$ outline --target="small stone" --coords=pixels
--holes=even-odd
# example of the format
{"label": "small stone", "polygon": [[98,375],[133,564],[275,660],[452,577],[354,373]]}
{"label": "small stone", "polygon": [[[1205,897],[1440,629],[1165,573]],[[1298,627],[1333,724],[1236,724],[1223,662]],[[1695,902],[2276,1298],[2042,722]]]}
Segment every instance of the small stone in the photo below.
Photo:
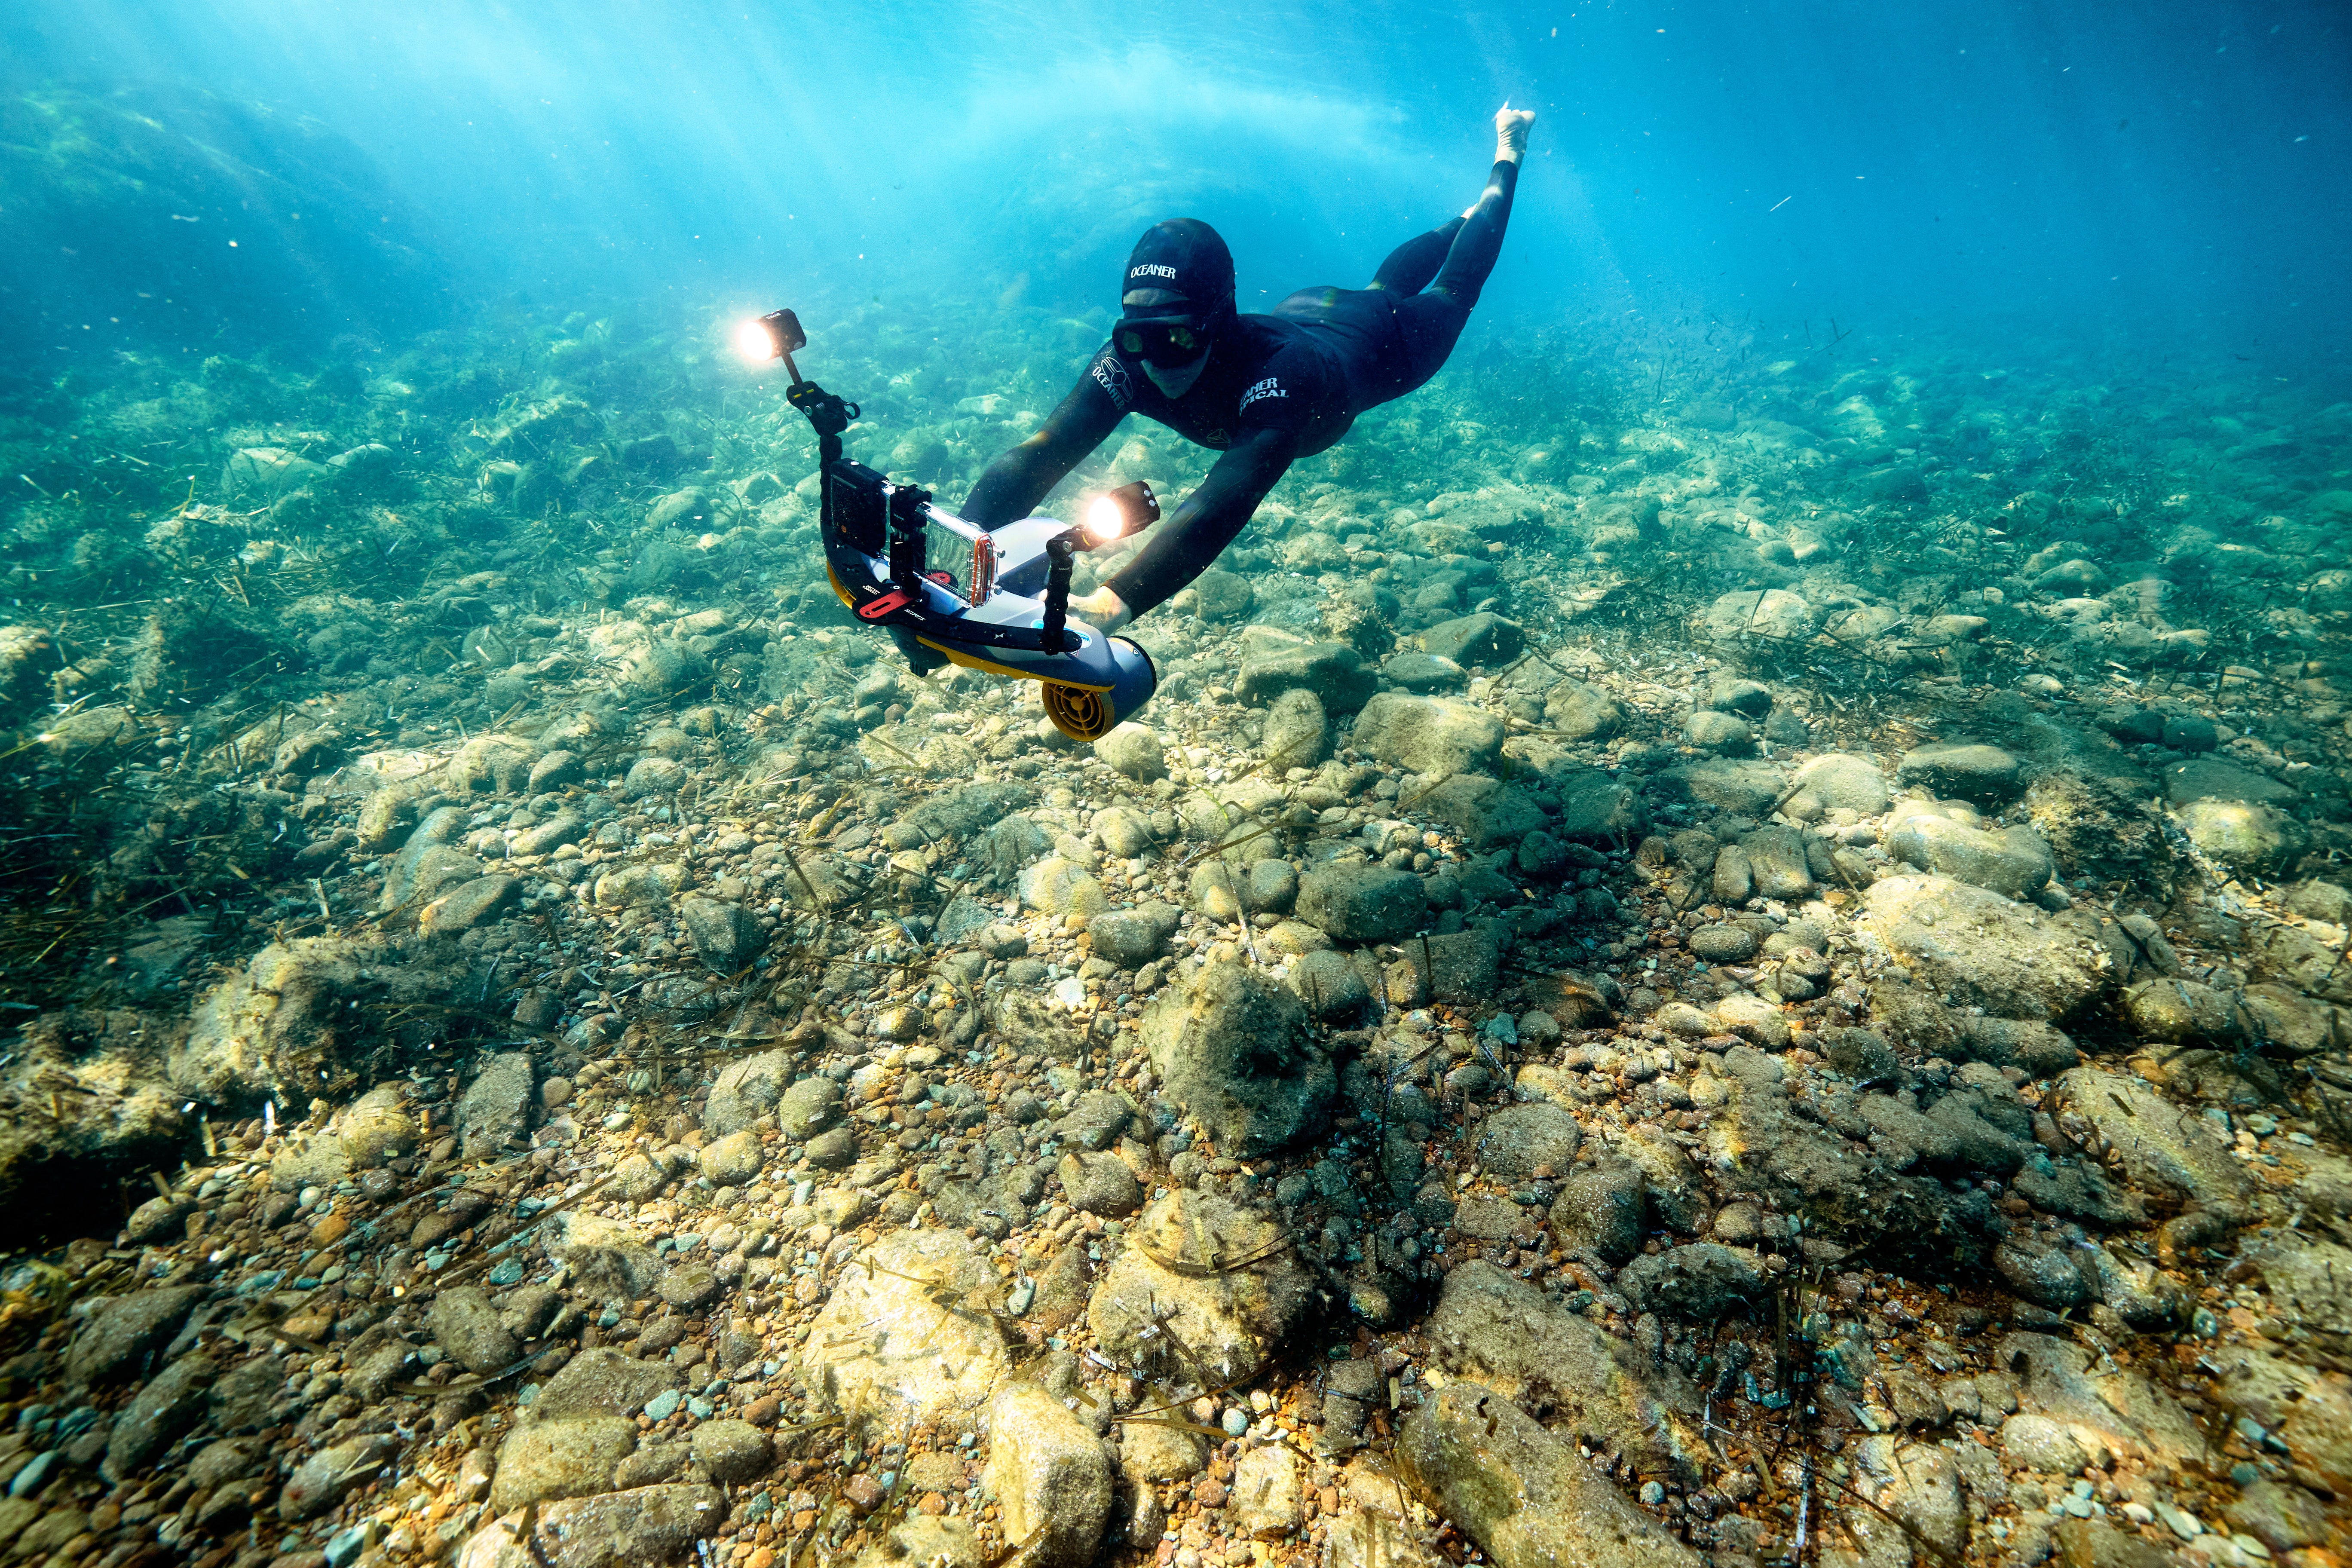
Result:
{"label": "small stone", "polygon": [[492,873],[466,881],[425,905],[418,916],[419,929],[426,932],[460,933],[494,921],[520,897],[521,882],[518,878]]}
{"label": "small stone", "polygon": [[693,1461],[702,1466],[715,1480],[730,1485],[742,1484],[765,1472],[772,1460],[773,1449],[770,1437],[747,1420],[713,1420],[698,1425],[689,1442]]}
{"label": "small stone", "polygon": [[1734,714],[1700,709],[1690,714],[1685,723],[1685,738],[1694,748],[1731,755],[1747,755],[1755,750],[1754,732],[1747,721]]}
{"label": "small stone", "polygon": [[501,1323],[499,1312],[480,1288],[461,1286],[439,1290],[426,1313],[426,1325],[444,1352],[468,1372],[485,1375],[507,1368],[516,1360],[520,1349],[513,1334]]}
{"label": "small stone", "polygon": [[1148,727],[1126,721],[1118,725],[1093,744],[1097,757],[1118,773],[1144,784],[1168,775],[1164,749],[1157,734]]}
{"label": "small stone", "polygon": [[723,1285],[714,1270],[706,1263],[689,1262],[673,1268],[665,1272],[656,1288],[656,1295],[679,1311],[691,1311],[707,1304],[721,1292]]}
{"label": "small stone", "polygon": [[766,946],[766,937],[756,919],[740,903],[690,895],[680,902],[680,919],[691,945],[705,965],[716,973],[732,976],[746,970]]}
{"label": "small stone", "polygon": [[707,1146],[697,1155],[700,1173],[715,1186],[747,1186],[760,1173],[766,1162],[757,1132],[748,1129],[728,1134]]}
{"label": "small stone", "polygon": [[1760,945],[1754,932],[1743,927],[1731,925],[1712,925],[1702,927],[1692,932],[1688,940],[1689,949],[1694,956],[1710,963],[1743,963],[1755,956]]}
{"label": "small stone", "polygon": [[280,1492],[278,1511],[282,1519],[297,1522],[317,1516],[333,1507],[349,1491],[373,1479],[381,1464],[397,1453],[400,1442],[389,1435],[367,1433],[313,1453],[298,1464]]}
{"label": "small stone", "polygon": [[1106,1217],[1124,1217],[1140,1205],[1143,1195],[1141,1185],[1124,1160],[1113,1153],[1065,1153],[1055,1172],[1073,1208]]}
{"label": "small stone", "polygon": [[1120,969],[1139,969],[1163,954],[1181,921],[1182,912],[1172,905],[1154,900],[1134,910],[1113,910],[1095,917],[1087,926],[1094,952]]}

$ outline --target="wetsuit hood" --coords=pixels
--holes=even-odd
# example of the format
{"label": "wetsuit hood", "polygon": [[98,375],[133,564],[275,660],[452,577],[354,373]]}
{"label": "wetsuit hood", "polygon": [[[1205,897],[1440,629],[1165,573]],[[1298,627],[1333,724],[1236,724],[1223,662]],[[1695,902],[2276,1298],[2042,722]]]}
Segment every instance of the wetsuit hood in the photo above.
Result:
{"label": "wetsuit hood", "polygon": [[1130,253],[1122,279],[1121,301],[1124,315],[1129,320],[1213,319],[1233,310],[1234,275],[1230,251],[1213,228],[1200,220],[1187,218],[1161,222],[1146,232]]}

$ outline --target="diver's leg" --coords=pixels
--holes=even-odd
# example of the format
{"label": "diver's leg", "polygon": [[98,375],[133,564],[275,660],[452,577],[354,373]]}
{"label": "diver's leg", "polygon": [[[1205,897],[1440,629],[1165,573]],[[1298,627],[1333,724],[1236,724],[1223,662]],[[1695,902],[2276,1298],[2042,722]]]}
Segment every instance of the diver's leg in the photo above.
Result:
{"label": "diver's leg", "polygon": [[1456,224],[1448,253],[1426,290],[1394,303],[1396,335],[1389,351],[1395,389],[1385,397],[1401,397],[1426,383],[1443,366],[1465,326],[1497,257],[1508,219],[1519,162],[1533,113],[1506,107],[1496,116],[1497,156],[1480,198]]}
{"label": "diver's leg", "polygon": [[1496,115],[1496,158],[1479,198],[1465,214],[1444,261],[1428,288],[1451,296],[1466,310],[1474,308],[1497,257],[1507,225],[1520,162],[1524,153],[1528,129],[1535,118],[1532,111],[1511,110],[1507,104]]}
{"label": "diver's leg", "polygon": [[1429,289],[1457,300],[1466,311],[1476,305],[1484,284],[1497,258],[1509,216],[1517,170],[1517,164],[1498,160],[1478,201],[1468,213]]}
{"label": "diver's leg", "polygon": [[1444,263],[1454,237],[1466,220],[1457,217],[1434,231],[1417,236],[1400,246],[1381,263],[1368,289],[1408,296],[1417,294],[1428,286]]}
{"label": "diver's leg", "polygon": [[1391,350],[1394,390],[1384,395],[1383,402],[1402,397],[1422,386],[1442,368],[1471,316],[1470,309],[1447,293],[1433,289],[1398,302],[1395,313],[1396,338]]}

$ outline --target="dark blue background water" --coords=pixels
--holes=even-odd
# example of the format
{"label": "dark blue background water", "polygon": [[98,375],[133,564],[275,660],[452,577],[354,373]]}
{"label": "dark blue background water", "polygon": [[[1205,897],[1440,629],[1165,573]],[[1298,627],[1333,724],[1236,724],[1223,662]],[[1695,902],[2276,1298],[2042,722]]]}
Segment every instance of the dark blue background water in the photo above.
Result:
{"label": "dark blue background water", "polygon": [[2347,323],[2344,257],[2352,239],[2352,45],[2340,5],[1590,5],[1479,8],[1394,5],[489,5],[438,0],[146,4],[146,0],[20,0],[0,26],[8,81],[167,79],[299,110],[349,135],[423,214],[434,244],[477,293],[754,304],[834,288],[1021,300],[1071,313],[1110,302],[1118,258],[1149,221],[1184,212],[1213,221],[1234,245],[1244,300],[1312,282],[1360,283],[1388,246],[1467,204],[1488,160],[1490,112],[1506,96],[1543,114],[1488,318],[1500,323],[1706,312],[1778,329],[1974,319],[2010,329],[2167,334],[2275,360],[2333,360]]}

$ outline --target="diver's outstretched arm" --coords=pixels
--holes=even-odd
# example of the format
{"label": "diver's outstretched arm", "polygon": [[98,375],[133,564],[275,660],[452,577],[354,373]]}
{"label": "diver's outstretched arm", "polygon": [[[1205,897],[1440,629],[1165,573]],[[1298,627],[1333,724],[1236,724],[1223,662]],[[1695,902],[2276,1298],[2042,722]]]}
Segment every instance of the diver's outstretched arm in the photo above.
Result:
{"label": "diver's outstretched arm", "polygon": [[1188,495],[1134,560],[1106,584],[1131,617],[1141,615],[1172,596],[1210,566],[1249,521],[1257,505],[1284,474],[1297,451],[1296,432],[1264,426],[1249,432],[1220,458],[1202,484]]}
{"label": "diver's outstretched arm", "polygon": [[991,463],[957,514],[978,527],[992,530],[1034,514],[1049,491],[1110,434],[1122,416],[1122,411],[1089,374],[1057,406],[1035,432]]}

